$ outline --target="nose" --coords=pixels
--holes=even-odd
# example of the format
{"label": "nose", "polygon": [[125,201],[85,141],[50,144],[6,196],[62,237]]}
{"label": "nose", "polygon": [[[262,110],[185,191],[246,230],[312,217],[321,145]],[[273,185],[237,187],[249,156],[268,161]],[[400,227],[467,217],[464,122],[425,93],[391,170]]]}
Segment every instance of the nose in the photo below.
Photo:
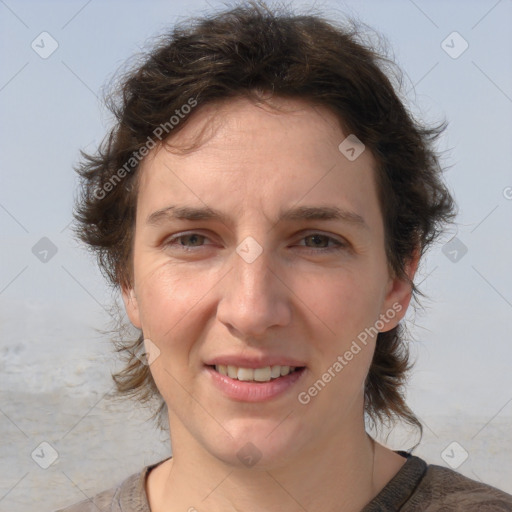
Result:
{"label": "nose", "polygon": [[292,316],[290,301],[291,290],[286,286],[287,278],[284,274],[284,270],[279,271],[279,265],[274,264],[274,255],[264,250],[252,262],[250,258],[245,258],[237,253],[233,253],[233,261],[231,270],[221,282],[221,296],[217,310],[217,318],[228,327],[232,334],[245,340],[253,338],[262,338],[268,335],[268,330],[273,327],[283,327],[289,324]]}

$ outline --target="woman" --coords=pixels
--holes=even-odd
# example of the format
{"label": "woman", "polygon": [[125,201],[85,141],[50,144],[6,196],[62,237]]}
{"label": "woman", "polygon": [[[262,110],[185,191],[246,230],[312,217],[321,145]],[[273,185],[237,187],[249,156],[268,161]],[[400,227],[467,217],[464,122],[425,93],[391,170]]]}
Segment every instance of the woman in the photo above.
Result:
{"label": "woman", "polygon": [[129,320],[142,333],[135,343],[123,346],[129,363],[115,378],[119,391],[145,399],[157,396],[168,415],[172,457],[129,477],[117,487],[65,510],[69,511],[251,511],[512,510],[512,496],[402,451],[386,449],[366,432],[365,419],[377,424],[400,419],[422,430],[420,422],[404,402],[402,389],[409,363],[400,323],[416,290],[413,279],[421,257],[454,215],[454,203],[444,184],[432,143],[441,130],[420,126],[406,110],[382,69],[382,58],[358,40],[358,34],[314,16],[298,16],[254,3],[177,27],[122,84],[115,110],[118,122],[96,155],[86,156],[81,166],[82,192],[76,211],[78,236],[98,253],[100,267],[121,291]]}

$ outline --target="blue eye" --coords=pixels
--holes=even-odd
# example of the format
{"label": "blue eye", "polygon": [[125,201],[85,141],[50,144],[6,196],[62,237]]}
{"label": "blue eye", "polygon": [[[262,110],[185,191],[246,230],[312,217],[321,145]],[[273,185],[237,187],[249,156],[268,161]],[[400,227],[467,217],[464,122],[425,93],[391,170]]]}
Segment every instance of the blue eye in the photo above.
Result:
{"label": "blue eye", "polygon": [[[189,233],[185,234],[180,234],[171,238],[163,244],[166,247],[173,246],[186,251],[191,251],[195,247],[201,247],[201,245],[197,245],[197,241],[205,240],[207,237],[203,235],[196,233]],[[176,243],[176,241],[182,240],[187,238],[192,240],[192,245],[191,247],[181,243]]]}
{"label": "blue eye", "polygon": [[[300,247],[302,247],[315,253],[337,251],[348,248],[348,244],[340,241],[330,236],[319,233],[313,233],[301,238],[300,241],[312,240],[313,245],[309,246],[305,244],[296,244]],[[189,233],[184,233],[173,236],[164,243],[164,247],[170,247],[189,252],[195,251],[204,246],[204,241],[209,239],[204,235],[194,232]],[[187,244],[187,239],[191,243]]]}
{"label": "blue eye", "polygon": [[[347,245],[337,240],[332,237],[318,233],[314,233],[306,236],[300,240],[304,240],[311,239],[313,242],[313,246],[307,248],[316,249],[315,253],[316,251],[325,252],[335,250],[339,250],[343,249],[347,247]],[[320,244],[324,243],[328,244],[333,242],[333,246],[329,247],[320,247],[317,242],[320,241]]]}

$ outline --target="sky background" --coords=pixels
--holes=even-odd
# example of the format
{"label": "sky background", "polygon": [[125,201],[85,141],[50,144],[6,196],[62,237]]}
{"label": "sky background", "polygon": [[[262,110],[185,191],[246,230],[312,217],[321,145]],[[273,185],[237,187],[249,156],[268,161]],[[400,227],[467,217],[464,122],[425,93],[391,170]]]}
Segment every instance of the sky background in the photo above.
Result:
{"label": "sky background", "polygon": [[[90,254],[72,238],[70,224],[77,181],[73,169],[81,149],[92,151],[103,138],[112,119],[101,102],[103,88],[124,62],[142,49],[150,37],[160,34],[182,18],[223,8],[223,3],[215,1],[79,1],[41,2],[0,0],[0,224],[1,228],[0,303],[0,376],[2,389],[35,393],[56,392],[83,394],[98,393],[110,386],[109,373],[113,361],[110,343],[95,330],[109,327],[108,307],[113,297]],[[424,310],[410,311],[411,350],[417,361],[408,392],[409,403],[434,434],[441,428],[435,417],[459,417],[461,426],[469,417],[476,417],[475,430],[501,420],[512,426],[512,271],[512,30],[512,0],[448,1],[363,1],[318,1],[314,6],[336,20],[347,14],[361,20],[387,38],[393,57],[406,74],[402,92],[413,112],[426,122],[448,121],[448,128],[439,143],[447,182],[460,208],[456,226],[432,249],[419,271],[417,282],[428,297]],[[47,247],[46,237],[56,252],[42,262],[36,248]],[[56,51],[42,59],[41,37],[48,52],[57,43]],[[510,430],[503,444],[512,452]],[[313,5],[294,0],[291,6]]]}

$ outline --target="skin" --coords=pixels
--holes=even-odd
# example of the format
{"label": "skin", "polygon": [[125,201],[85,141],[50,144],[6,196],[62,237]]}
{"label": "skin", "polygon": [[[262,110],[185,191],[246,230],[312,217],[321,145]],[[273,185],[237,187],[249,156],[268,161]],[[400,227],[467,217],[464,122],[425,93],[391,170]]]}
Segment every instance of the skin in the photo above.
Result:
{"label": "skin", "polygon": [[[375,160],[367,149],[354,161],[349,161],[337,148],[346,136],[333,113],[323,107],[314,107],[305,101],[273,98],[280,112],[242,98],[203,106],[169,142],[175,147],[193,142],[199,132],[203,137],[197,150],[181,153],[171,148],[154,148],[142,164],[133,250],[133,287],[122,287],[127,315],[160,352],[149,367],[159,390],[167,404],[173,457],[150,472],[146,488],[152,512],[198,509],[212,511],[360,511],[402,467],[406,459],[374,441],[365,433],[363,409],[364,384],[376,341],[370,338],[367,344],[306,406],[298,401],[297,394],[308,389],[349,348],[358,335],[396,305],[402,308],[381,330],[391,330],[405,314],[411,298],[411,287],[390,274],[385,255],[383,222],[374,179]],[[213,386],[203,362],[219,354],[288,355],[305,362],[306,372],[292,389],[266,403],[242,403],[229,398]],[[339,220],[276,221],[281,210],[303,206],[335,205],[363,216],[366,228]],[[150,214],[169,205],[206,206],[222,210],[230,220],[167,220],[156,227],[145,223]],[[235,248],[250,235],[264,250],[251,264],[240,257]],[[236,454],[249,441],[262,455],[253,467],[246,467]],[[418,262],[415,257],[406,271],[412,279]],[[326,236],[344,243],[340,250],[320,251],[337,245]],[[167,245],[173,235],[197,233],[197,238],[184,236]]]}

